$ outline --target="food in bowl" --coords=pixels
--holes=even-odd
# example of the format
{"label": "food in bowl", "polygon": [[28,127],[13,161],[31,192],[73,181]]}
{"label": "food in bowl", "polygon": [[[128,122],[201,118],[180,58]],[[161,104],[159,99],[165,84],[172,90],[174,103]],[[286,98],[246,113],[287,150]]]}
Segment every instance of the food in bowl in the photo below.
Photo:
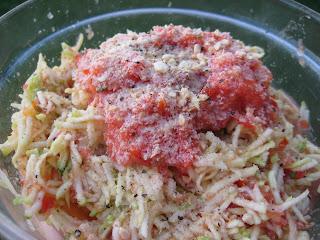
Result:
{"label": "food in bowl", "polygon": [[68,239],[310,239],[306,230],[313,224],[309,214],[309,189],[312,183],[320,178],[319,164],[320,158],[320,149],[304,137],[309,128],[309,112],[304,102],[299,109],[284,92],[271,88],[272,74],[261,62],[264,52],[261,48],[245,44],[220,31],[208,32],[181,26],[155,26],[149,33],[137,33],[129,31],[125,34],[118,34],[102,43],[98,49],[87,49],[79,52],[82,41],[81,35],[75,47],[62,43],[61,65],[51,68],[46,63],[44,57],[40,55],[36,70],[24,84],[20,103],[11,104],[18,110],[12,116],[12,133],[0,147],[4,156],[13,153],[12,162],[20,174],[21,192],[17,192],[11,184],[5,173],[1,171],[1,184],[15,195],[14,204],[23,204],[25,208],[25,217],[38,226],[47,238]]}

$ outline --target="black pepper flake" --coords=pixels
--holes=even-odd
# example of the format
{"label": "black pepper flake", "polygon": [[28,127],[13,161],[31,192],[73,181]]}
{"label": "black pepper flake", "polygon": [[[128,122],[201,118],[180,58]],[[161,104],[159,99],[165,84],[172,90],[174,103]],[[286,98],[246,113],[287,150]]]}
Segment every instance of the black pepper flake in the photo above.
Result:
{"label": "black pepper flake", "polygon": [[147,194],[143,193],[145,194],[142,194],[143,199],[144,198],[147,197]]}
{"label": "black pepper flake", "polygon": [[120,98],[120,101],[123,101],[124,99],[124,97],[122,95]]}
{"label": "black pepper flake", "polygon": [[38,178],[38,175],[36,173],[35,178]]}
{"label": "black pepper flake", "polygon": [[136,198],[138,195],[139,194],[135,194],[134,197]]}
{"label": "black pepper flake", "polygon": [[230,114],[233,115],[235,114],[235,111],[231,111]]}
{"label": "black pepper flake", "polygon": [[146,170],[144,169],[143,168],[142,173],[146,173]]}
{"label": "black pepper flake", "polygon": [[106,208],[110,208],[112,207],[108,204],[107,203]]}
{"label": "black pepper flake", "polygon": [[180,220],[183,220],[185,218],[182,216],[178,216],[179,221]]}
{"label": "black pepper flake", "polygon": [[125,189],[125,188],[122,184],[121,186],[124,191]]}
{"label": "black pepper flake", "polygon": [[78,229],[76,229],[74,233],[76,238],[79,238],[81,235],[81,231]]}

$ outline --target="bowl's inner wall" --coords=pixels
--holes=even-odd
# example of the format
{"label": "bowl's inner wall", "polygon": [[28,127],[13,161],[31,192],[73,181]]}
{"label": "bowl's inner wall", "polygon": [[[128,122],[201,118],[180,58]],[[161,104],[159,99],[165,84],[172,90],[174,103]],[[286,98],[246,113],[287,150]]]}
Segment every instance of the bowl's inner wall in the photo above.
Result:
{"label": "bowl's inner wall", "polygon": [[[319,120],[320,108],[318,104],[320,98],[319,59],[307,51],[303,52],[297,49],[293,43],[298,40],[303,42],[307,34],[305,29],[301,29],[304,33],[295,30],[297,26],[288,20],[283,31],[273,34],[273,29],[269,29],[257,27],[256,23],[250,23],[221,15],[211,13],[171,8],[156,8],[152,9],[128,10],[115,13],[108,13],[82,21],[55,32],[54,25],[44,26],[45,31],[53,31],[50,36],[30,45],[16,60],[9,65],[3,65],[0,83],[0,100],[3,111],[0,116],[0,142],[4,141],[10,132],[10,117],[13,111],[9,104],[13,101],[19,101],[18,94],[22,91],[21,86],[36,67],[37,57],[40,52],[44,54],[49,65],[58,64],[61,49],[60,43],[64,41],[70,44],[74,44],[79,33],[84,33],[90,24],[94,34],[93,40],[85,40],[83,48],[98,47],[99,43],[119,32],[124,32],[128,29],[139,32],[148,30],[155,25],[162,25],[170,23],[179,24],[196,28],[200,27],[206,30],[218,30],[230,32],[234,38],[239,39],[250,45],[258,45],[265,49],[266,55],[263,60],[273,73],[274,79],[273,85],[277,88],[282,88],[292,96],[298,103],[304,100],[310,108],[311,114],[311,122],[313,129],[313,141],[320,145],[320,129]],[[21,222],[22,209],[12,208],[11,203],[11,197],[2,195],[1,201],[9,210],[14,219]],[[0,162],[0,167],[8,170],[10,176],[14,176],[15,171],[10,164],[9,158]],[[246,9],[253,14],[263,15],[263,8],[257,13],[258,8]],[[61,13],[52,12],[55,18]],[[44,30],[39,29],[38,34],[42,35]],[[47,11],[42,15],[46,16],[51,11]],[[292,38],[292,30],[296,35]],[[67,14],[66,9],[60,10]],[[286,37],[288,41],[282,40]],[[16,178],[12,179],[17,183]],[[40,20],[36,18],[35,22]]]}

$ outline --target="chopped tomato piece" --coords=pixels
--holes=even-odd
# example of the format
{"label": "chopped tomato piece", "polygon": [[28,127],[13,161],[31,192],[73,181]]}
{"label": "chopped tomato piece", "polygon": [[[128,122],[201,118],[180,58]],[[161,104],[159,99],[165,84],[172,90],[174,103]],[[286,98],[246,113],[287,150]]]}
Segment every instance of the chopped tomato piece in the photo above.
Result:
{"label": "chopped tomato piece", "polygon": [[61,176],[59,174],[58,170],[54,167],[49,164],[45,164],[47,165],[43,165],[43,170],[42,172],[44,180],[47,181],[55,179],[59,179]]}
{"label": "chopped tomato piece", "polygon": [[96,69],[95,67],[92,71],[92,72],[94,75],[98,75],[102,73],[103,71],[103,69],[98,67]]}
{"label": "chopped tomato piece", "polygon": [[161,115],[165,115],[166,113],[166,105],[167,105],[165,100],[163,99],[161,99],[158,103],[158,110]]}
{"label": "chopped tomato piece", "polygon": [[81,71],[83,72],[83,74],[87,75],[91,72],[90,71],[89,69],[85,69]]}
{"label": "chopped tomato piece", "polygon": [[54,207],[56,202],[55,196],[52,195],[48,193],[45,193],[45,194],[42,201],[42,206],[40,212],[41,214],[45,213]]}
{"label": "chopped tomato piece", "polygon": [[64,202],[59,202],[59,206],[58,207],[64,211],[69,215],[80,220],[90,220],[88,221],[96,220],[96,217],[90,217],[90,212],[88,208],[81,206],[78,204],[75,196],[76,194],[74,189],[72,187],[70,190],[70,206],[69,206],[63,201]]}
{"label": "chopped tomato piece", "polygon": [[71,202],[69,207],[65,203],[59,207],[69,215],[80,220],[90,220],[88,221],[96,220],[96,217],[91,217],[89,216],[90,212],[88,208],[80,206],[76,203],[75,202]]}
{"label": "chopped tomato piece", "polygon": [[289,142],[288,142],[287,138],[284,138],[279,142],[278,147],[278,151],[283,151],[285,149]]}
{"label": "chopped tomato piece", "polygon": [[234,203],[231,203],[228,208],[238,208],[239,206]]}
{"label": "chopped tomato piece", "polygon": [[285,176],[288,176],[293,179],[300,179],[305,177],[306,173],[305,171],[293,171],[289,169],[284,169]]}
{"label": "chopped tomato piece", "polygon": [[72,79],[68,79],[70,80],[67,80],[67,85],[70,89],[71,88],[73,87],[73,83],[74,83]]}
{"label": "chopped tomato piece", "polygon": [[296,175],[295,178],[298,179],[304,178],[306,174],[304,171],[299,171],[295,173],[297,174]]}
{"label": "chopped tomato piece", "polygon": [[272,149],[270,149],[270,156],[274,155],[275,154],[279,154],[277,155],[281,158],[284,165],[289,164],[294,161],[291,159],[286,159],[287,157],[284,151],[289,142],[288,141],[286,138],[282,138],[276,147]]}
{"label": "chopped tomato piece", "polygon": [[263,223],[263,224],[260,225],[262,229],[264,234],[265,234],[272,240],[276,240],[277,238],[277,236],[274,230],[267,227],[267,225]]}
{"label": "chopped tomato piece", "polygon": [[301,121],[300,119],[297,123],[297,127],[303,130],[304,130],[309,128],[309,124],[307,120],[303,119]]}
{"label": "chopped tomato piece", "polygon": [[139,149],[133,147],[133,148],[130,149],[130,156],[133,161],[140,161],[142,159],[141,152]]}
{"label": "chopped tomato piece", "polygon": [[254,132],[256,131],[256,127],[251,122],[247,120],[243,121],[244,120],[234,119],[245,128],[252,130]]}
{"label": "chopped tomato piece", "polygon": [[266,200],[268,203],[274,203],[274,198],[272,193],[271,190],[267,191],[267,189],[263,188],[261,188],[261,191],[263,196]]}
{"label": "chopped tomato piece", "polygon": [[267,211],[267,216],[270,218],[270,222],[271,221],[277,225],[281,227],[283,227],[287,226],[288,223],[284,213],[282,212],[275,212]]}
{"label": "chopped tomato piece", "polygon": [[58,179],[56,178],[60,177],[59,173],[57,169],[52,167],[51,170],[50,179]]}
{"label": "chopped tomato piece", "polygon": [[243,187],[246,186],[246,182],[243,180],[239,180],[234,183],[239,187]]}
{"label": "chopped tomato piece", "polygon": [[242,187],[246,186],[250,188],[253,188],[255,184],[255,179],[251,178],[246,178],[248,179],[241,179],[235,182],[235,183],[238,187]]}

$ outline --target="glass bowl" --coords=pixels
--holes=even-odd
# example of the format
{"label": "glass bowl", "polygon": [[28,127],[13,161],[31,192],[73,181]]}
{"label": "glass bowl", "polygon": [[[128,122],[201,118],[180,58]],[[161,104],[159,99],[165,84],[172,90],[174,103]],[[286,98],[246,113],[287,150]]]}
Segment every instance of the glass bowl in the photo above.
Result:
{"label": "glass bowl", "polygon": [[[13,110],[10,106],[10,102],[17,100],[23,83],[35,68],[38,53],[42,52],[51,65],[56,64],[59,58],[61,41],[74,43],[79,33],[88,33],[91,28],[94,33],[94,38],[85,40],[84,47],[95,47],[106,38],[128,29],[136,31],[148,31],[153,25],[162,25],[171,23],[211,30],[218,28],[223,31],[231,32],[232,36],[243,41],[249,45],[259,45],[265,49],[266,55],[263,60],[273,73],[275,87],[284,89],[288,93],[298,102],[305,100],[311,111],[312,138],[315,143],[320,144],[319,104],[320,100],[320,46],[320,15],[306,7],[291,0],[244,0],[240,1],[236,0],[223,1],[217,0],[182,0],[172,1],[155,0],[151,1],[145,0],[128,1],[118,0],[57,0],[53,1],[45,0],[31,0],[20,5],[0,18],[0,101],[1,105],[0,126],[0,141],[3,142],[10,131],[10,117]],[[22,207],[12,206],[12,196],[8,191],[0,189],[0,232],[4,239],[40,239],[39,235],[29,229],[24,220]],[[16,172],[11,165],[10,158],[0,160],[0,167],[6,170],[18,188]],[[314,198],[314,206],[313,217],[315,224],[311,231],[314,237],[320,232],[320,218],[317,213],[320,206]]]}

